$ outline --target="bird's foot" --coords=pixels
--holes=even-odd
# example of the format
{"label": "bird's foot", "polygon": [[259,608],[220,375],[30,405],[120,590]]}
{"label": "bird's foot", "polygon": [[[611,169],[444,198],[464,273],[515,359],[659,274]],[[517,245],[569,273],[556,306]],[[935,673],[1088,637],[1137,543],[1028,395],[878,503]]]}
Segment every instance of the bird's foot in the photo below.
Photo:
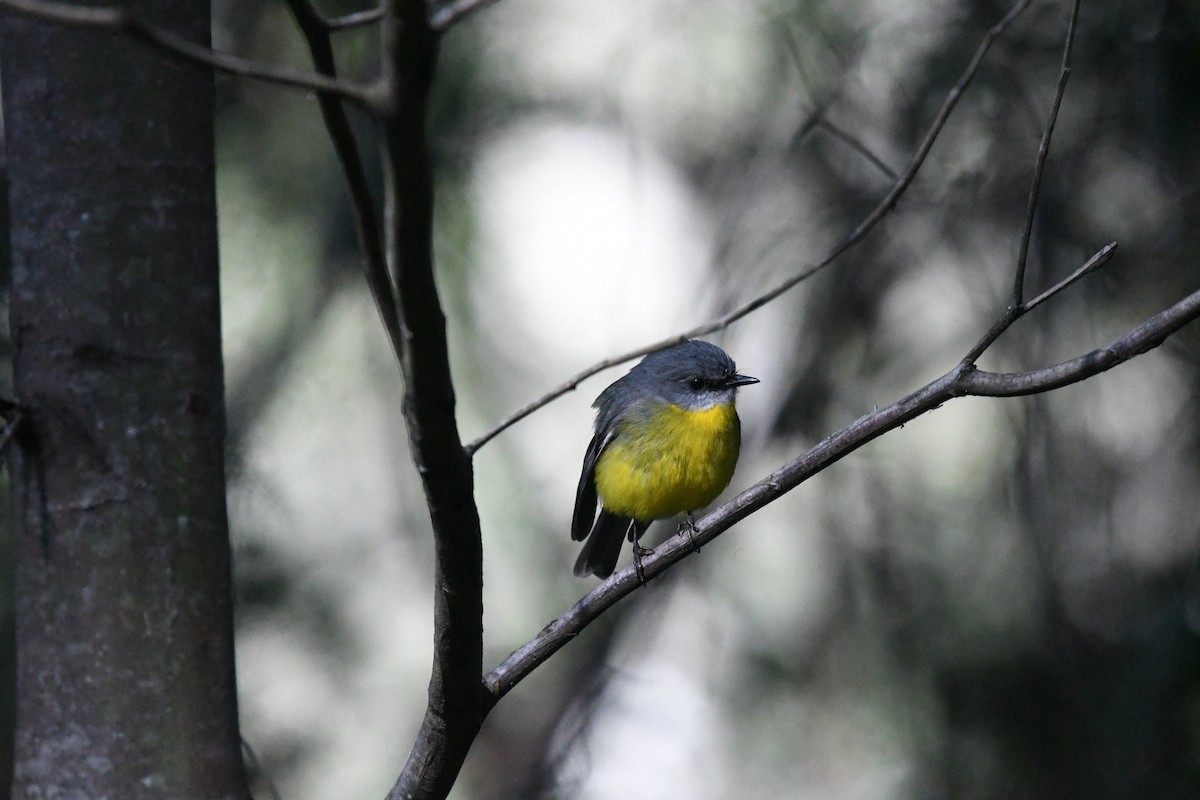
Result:
{"label": "bird's foot", "polygon": [[654,554],[654,549],[642,547],[637,541],[633,541],[633,562],[635,567],[635,571],[642,586],[646,586],[646,580],[642,560],[644,557]]}
{"label": "bird's foot", "polygon": [[694,553],[700,553],[700,547],[694,535],[700,530],[697,526],[692,512],[687,512],[685,520],[679,524],[679,532],[687,531]]}

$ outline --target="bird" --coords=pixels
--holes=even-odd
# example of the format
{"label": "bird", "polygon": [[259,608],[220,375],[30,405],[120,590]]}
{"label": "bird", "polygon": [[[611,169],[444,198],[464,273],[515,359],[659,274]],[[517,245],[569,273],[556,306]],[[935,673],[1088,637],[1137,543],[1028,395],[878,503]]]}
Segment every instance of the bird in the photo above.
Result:
{"label": "bird", "polygon": [[652,521],[686,513],[691,532],[695,530],[693,512],[707,506],[727,487],[732,477],[740,451],[740,424],[735,405],[737,388],[760,382],[757,378],[739,374],[733,359],[715,344],[691,339],[646,356],[626,374],[602,391],[591,406],[597,410],[592,437],[584,457],[571,524],[572,540],[585,542],[572,571],[577,576],[607,578],[615,568],[624,538],[632,542],[635,568],[644,584],[640,559],[653,552],[638,543]]}

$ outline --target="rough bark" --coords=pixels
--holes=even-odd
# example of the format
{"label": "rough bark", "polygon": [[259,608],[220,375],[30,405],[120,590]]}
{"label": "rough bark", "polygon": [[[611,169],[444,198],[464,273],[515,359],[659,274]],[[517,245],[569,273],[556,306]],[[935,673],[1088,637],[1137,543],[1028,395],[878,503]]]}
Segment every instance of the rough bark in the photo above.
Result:
{"label": "rough bark", "polygon": [[[10,457],[17,563],[18,710],[13,797],[247,798],[238,734],[233,659],[229,544],[224,492],[224,415],[214,188],[212,75],[203,68],[169,62],[122,37],[77,30],[13,16],[0,16],[0,55],[9,170],[12,261],[11,315],[16,400],[29,414]],[[143,5],[156,23],[199,42],[208,41],[208,3],[198,0]]]}

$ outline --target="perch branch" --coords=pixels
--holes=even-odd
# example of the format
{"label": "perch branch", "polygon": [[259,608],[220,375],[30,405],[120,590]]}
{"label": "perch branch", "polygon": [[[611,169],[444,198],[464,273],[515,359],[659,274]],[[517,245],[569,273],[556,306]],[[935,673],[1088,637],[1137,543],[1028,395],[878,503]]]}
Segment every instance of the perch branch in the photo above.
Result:
{"label": "perch branch", "polygon": [[[641,560],[646,580],[656,577],[751,514],[774,501],[818,473],[874,439],[954,399],[962,396],[1007,397],[1046,392],[1095,376],[1156,347],[1181,328],[1200,317],[1200,291],[1197,291],[1108,345],[1066,362],[1023,373],[987,373],[968,363],[959,363],[951,371],[893,404],[864,415],[722,505],[700,518],[694,535],[682,530],[657,547],[653,555]],[[610,607],[642,586],[632,564],[611,576],[488,673],[483,682],[489,707]]]}

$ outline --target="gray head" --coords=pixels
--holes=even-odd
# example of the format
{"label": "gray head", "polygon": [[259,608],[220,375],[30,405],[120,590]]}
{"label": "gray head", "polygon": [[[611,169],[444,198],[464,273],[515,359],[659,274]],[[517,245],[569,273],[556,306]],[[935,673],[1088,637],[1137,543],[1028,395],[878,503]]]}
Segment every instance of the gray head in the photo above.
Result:
{"label": "gray head", "polygon": [[756,378],[738,374],[735,363],[720,347],[700,340],[689,340],[677,345],[648,355],[624,376],[605,390],[593,405],[600,409],[600,418],[610,417],[632,401],[649,397],[654,397],[690,410],[698,410],[733,401],[737,387],[759,382]]}

